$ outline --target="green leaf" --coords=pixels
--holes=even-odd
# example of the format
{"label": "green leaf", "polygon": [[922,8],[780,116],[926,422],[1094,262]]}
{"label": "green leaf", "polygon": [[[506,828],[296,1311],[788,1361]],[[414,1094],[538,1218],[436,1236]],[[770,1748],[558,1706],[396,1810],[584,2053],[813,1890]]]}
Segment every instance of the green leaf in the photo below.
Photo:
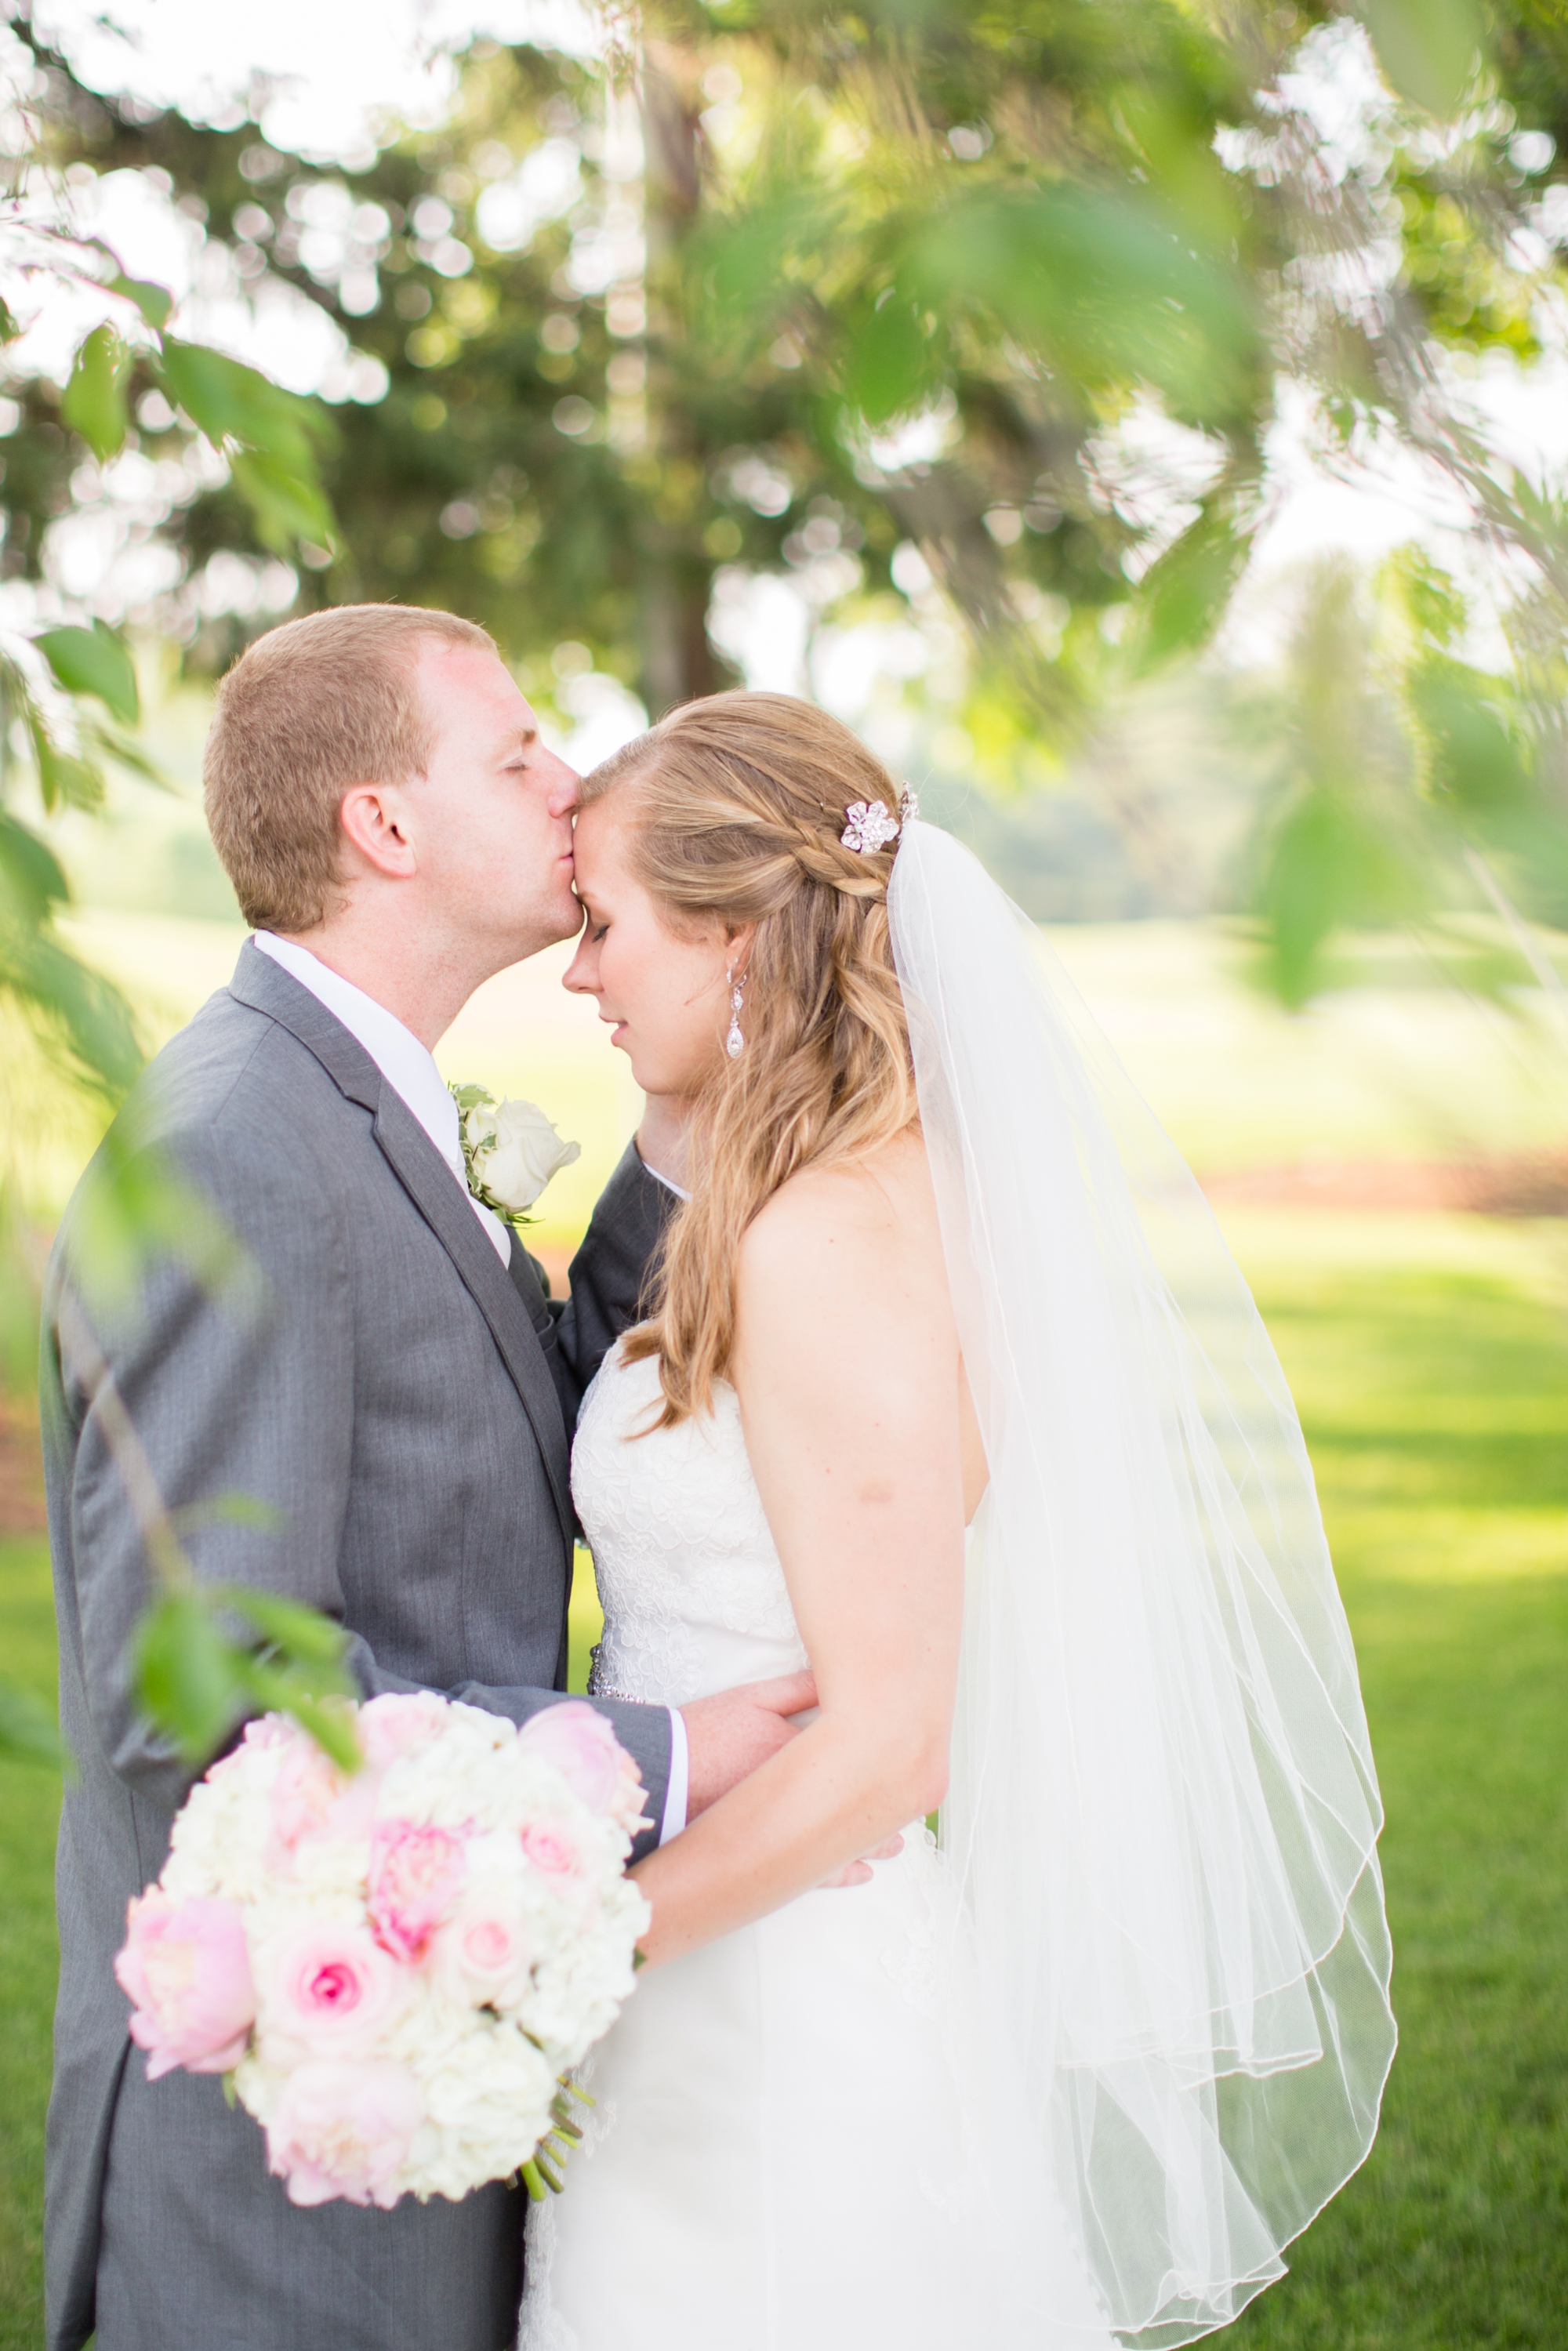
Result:
{"label": "green leaf", "polygon": [[148,325],[157,331],[164,327],[173,306],[173,298],[166,288],[152,283],[132,279],[123,275],[120,275],[110,281],[110,290],[134,302]]}
{"label": "green leaf", "polygon": [[89,1083],[109,1100],[118,1100],[144,1064],[129,1004],[115,985],[79,962],[43,923],[0,929],[0,990],[9,995],[67,1051],[68,1075]]}
{"label": "green leaf", "polygon": [[287,392],[257,371],[206,347],[168,339],[163,343],[159,372],[167,393],[217,448],[233,442],[300,471],[313,468],[318,449],[336,437],[319,404]]}
{"label": "green leaf", "polygon": [[277,1531],[287,1522],[287,1513],[252,1495],[236,1492],[186,1506],[172,1514],[178,1531],[183,1534],[207,1525],[225,1523],[237,1524],[266,1531]]}
{"label": "green leaf", "polygon": [[20,326],[9,306],[4,299],[0,298],[0,343],[8,342],[16,338],[21,331]]}
{"label": "green leaf", "polygon": [[180,789],[138,742],[90,716],[80,721],[81,740],[94,755],[124,768],[156,789],[177,795]]}
{"label": "green leaf", "polygon": [[101,805],[105,792],[102,774],[89,762],[57,745],[37,711],[28,713],[28,726],[41,796],[47,811],[65,806],[94,810]]}
{"label": "green leaf", "polygon": [[246,1711],[284,1712],[292,1717],[345,1775],[352,1776],[362,1766],[363,1755],[348,1703],[358,1691],[329,1690],[323,1695],[314,1687],[308,1676],[281,1669],[253,1660],[245,1667],[244,1679],[249,1704]]}
{"label": "green leaf", "polygon": [[134,1646],[137,1690],[146,1712],[190,1764],[203,1763],[211,1757],[244,1714],[244,1656],[218,1628],[206,1595],[193,1593],[166,1596],[155,1602],[138,1626]]}
{"label": "green leaf", "polygon": [[1415,669],[1406,684],[1409,705],[1425,742],[1429,789],[1466,813],[1483,818],[1500,817],[1529,806],[1535,799],[1516,732],[1502,702],[1502,682],[1437,654]]}
{"label": "green leaf", "polygon": [[1448,117],[1458,110],[1484,55],[1484,30],[1480,12],[1472,0],[1354,0],[1355,12],[1367,30],[1387,79],[1395,91],[1437,117]]}
{"label": "green leaf", "polygon": [[10,1683],[0,1680],[0,1757],[50,1765],[58,1769],[65,1760],[65,1753],[52,1713],[34,1696]]}
{"label": "green leaf", "polygon": [[66,424],[82,436],[100,461],[106,461],[122,447],[129,426],[124,381],[130,359],[125,345],[108,324],[95,329],[81,345],[62,397],[61,413]]}
{"label": "green leaf", "polygon": [[19,919],[34,927],[49,920],[54,906],[68,900],[68,887],[64,872],[50,848],[21,823],[0,808],[0,902],[7,925]]}
{"label": "green leaf", "polygon": [[[215,1588],[223,1605],[250,1622],[290,1661],[338,1667],[349,1643],[341,1625],[315,1609],[277,1593],[246,1585],[229,1584]],[[275,1524],[285,1515],[273,1510],[268,1514]],[[251,1508],[266,1510],[267,1506],[252,1503]]]}
{"label": "green leaf", "polygon": [[131,656],[120,637],[100,622],[90,629],[70,626],[47,631],[33,640],[47,659],[57,682],[70,694],[96,695],[118,719],[133,726],[140,716],[136,677]]}
{"label": "green leaf", "polygon": [[922,322],[910,304],[894,296],[873,310],[851,344],[842,376],[844,394],[871,425],[877,426],[916,409],[929,397],[935,377],[932,350]]}
{"label": "green leaf", "polygon": [[1154,669],[1178,653],[1195,651],[1206,642],[1221,617],[1250,553],[1252,521],[1239,522],[1228,496],[1222,496],[1205,509],[1150,569],[1138,589],[1134,608],[1138,626],[1133,654],[1139,669]]}
{"label": "green leaf", "polygon": [[1306,1003],[1321,982],[1323,950],[1333,933],[1343,926],[1382,924],[1416,914],[1422,906],[1424,880],[1406,844],[1392,837],[1339,791],[1311,788],[1301,794],[1275,830],[1259,902],[1269,929],[1272,984],[1283,1003],[1294,1008]]}
{"label": "green leaf", "polygon": [[899,265],[899,282],[913,302],[956,325],[967,315],[982,314],[1065,380],[1090,390],[1142,381],[1158,387],[1186,419],[1222,423],[1241,412],[1261,356],[1260,331],[1252,298],[1239,267],[1225,250],[1197,250],[1169,210],[1150,195],[1065,183],[1027,192],[976,194],[934,216],[912,236]]}
{"label": "green leaf", "polygon": [[238,454],[230,461],[234,485],[251,508],[256,532],[263,543],[282,555],[299,541],[330,549],[335,540],[335,523],[329,502],[313,477],[301,475],[283,461],[265,453]]}

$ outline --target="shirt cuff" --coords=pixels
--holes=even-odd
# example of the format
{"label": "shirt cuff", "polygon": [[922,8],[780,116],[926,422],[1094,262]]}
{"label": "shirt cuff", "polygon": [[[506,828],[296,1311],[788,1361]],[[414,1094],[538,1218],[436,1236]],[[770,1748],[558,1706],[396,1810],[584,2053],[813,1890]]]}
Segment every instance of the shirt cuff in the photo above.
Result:
{"label": "shirt cuff", "polygon": [[686,1825],[689,1782],[689,1744],[683,1716],[678,1707],[669,1710],[671,1728],[671,1750],[666,1798],[660,1831],[661,1845],[679,1834]]}

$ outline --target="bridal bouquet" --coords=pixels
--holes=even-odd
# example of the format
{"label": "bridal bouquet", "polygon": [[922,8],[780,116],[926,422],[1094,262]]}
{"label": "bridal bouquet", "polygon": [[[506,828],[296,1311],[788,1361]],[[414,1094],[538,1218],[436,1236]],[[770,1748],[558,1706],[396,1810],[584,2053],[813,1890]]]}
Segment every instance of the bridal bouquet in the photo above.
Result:
{"label": "bridal bouquet", "polygon": [[114,1968],[135,2009],[129,2027],[153,2079],[175,2067],[218,2074],[265,2129],[269,2165],[299,2206],[337,2199],[389,2208],[403,2194],[455,2198],[522,2169],[531,2192],[559,2185],[542,2141],[554,2131],[576,2138],[559,2080],[610,2027],[632,1987],[635,1941],[651,1914],[624,1867],[642,1814],[642,1782],[603,1718],[578,1701],[549,1707],[524,1727],[430,1693],[380,1697],[355,1709],[365,1768],[350,1779],[287,1717],[267,1715],[193,1788],[174,1823],[169,1857],[159,1882],[129,1905],[129,1933]]}

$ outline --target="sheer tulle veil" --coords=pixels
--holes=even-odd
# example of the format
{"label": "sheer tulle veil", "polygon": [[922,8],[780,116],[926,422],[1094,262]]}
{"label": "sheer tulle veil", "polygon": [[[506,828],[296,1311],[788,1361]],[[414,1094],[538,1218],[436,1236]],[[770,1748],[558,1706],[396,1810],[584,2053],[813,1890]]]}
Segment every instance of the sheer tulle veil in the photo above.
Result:
{"label": "sheer tulle veil", "polygon": [[889,895],[894,956],[911,1022],[918,1091],[967,1364],[992,1473],[972,1545],[951,1784],[942,1818],[948,1951],[964,1950],[966,2064],[992,2085],[988,2171],[1049,2181],[1113,2329],[1153,2351],[1222,2326],[1284,2266],[1280,2254],[1367,2154],[1394,2047],[1388,1941],[1375,1844],[1382,1816],[1351,1639],[1336,1589],[1298,1416],[1253,1302],[1188,1169],[1134,1089],[1033,926],[950,836],[912,818],[899,840]]}

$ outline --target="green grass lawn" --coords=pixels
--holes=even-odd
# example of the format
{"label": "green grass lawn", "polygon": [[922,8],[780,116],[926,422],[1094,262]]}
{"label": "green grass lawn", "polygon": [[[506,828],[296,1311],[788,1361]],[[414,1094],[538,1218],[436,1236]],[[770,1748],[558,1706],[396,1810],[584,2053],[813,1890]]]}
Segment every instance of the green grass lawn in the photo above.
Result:
{"label": "green grass lawn", "polygon": [[[1563,1994],[1568,1917],[1568,1328],[1554,1302],[1553,1237],[1468,1226],[1359,1225],[1317,1217],[1242,1229],[1240,1247],[1301,1404],[1359,1651],[1389,1818],[1383,1849],[1396,1949],[1396,2001],[1403,2034],[1379,2139],[1367,2166],[1294,2250],[1291,2274],[1256,2303],[1229,2339],[1249,2351],[1468,2351],[1469,2346],[1560,2346],[1568,2336],[1568,2022]],[[38,2184],[52,1969],[48,1876],[56,1796],[46,1775],[0,1768],[0,1846],[6,1899],[0,1918],[0,2351],[37,2338]],[[0,1635],[11,1671],[47,1683],[50,1606],[41,1543],[0,1546]],[[594,1631],[591,1588],[584,1578],[573,1614],[574,1687]]]}

